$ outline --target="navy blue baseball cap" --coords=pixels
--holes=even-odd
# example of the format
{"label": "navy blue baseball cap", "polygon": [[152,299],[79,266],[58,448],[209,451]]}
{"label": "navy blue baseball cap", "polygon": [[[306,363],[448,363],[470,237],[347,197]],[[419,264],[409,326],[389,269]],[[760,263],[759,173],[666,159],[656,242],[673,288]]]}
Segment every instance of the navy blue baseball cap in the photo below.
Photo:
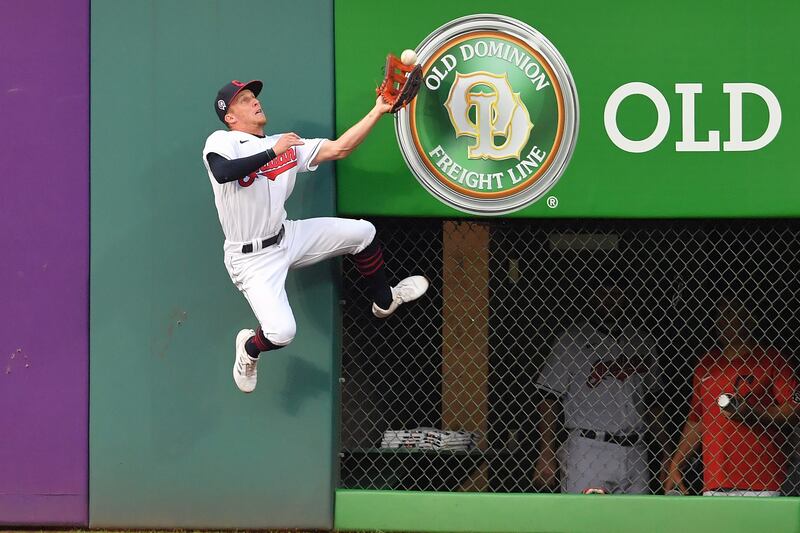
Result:
{"label": "navy blue baseball cap", "polygon": [[247,83],[244,83],[237,80],[233,80],[221,88],[218,92],[214,104],[214,108],[219,119],[225,124],[224,118],[231,101],[242,91],[248,89],[252,91],[257,97],[263,87],[262,81],[258,80],[253,80]]}

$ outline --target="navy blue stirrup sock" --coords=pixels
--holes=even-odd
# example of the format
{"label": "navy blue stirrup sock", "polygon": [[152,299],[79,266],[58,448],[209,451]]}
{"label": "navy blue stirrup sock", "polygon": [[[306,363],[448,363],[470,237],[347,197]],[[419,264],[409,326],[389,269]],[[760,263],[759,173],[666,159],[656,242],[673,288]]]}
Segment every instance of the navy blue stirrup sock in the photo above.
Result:
{"label": "navy blue stirrup sock", "polygon": [[383,257],[381,248],[376,239],[372,239],[374,240],[362,251],[354,255],[354,260],[359,271],[368,283],[373,301],[381,308],[385,310],[389,308],[392,302],[392,296],[391,289],[386,276]]}

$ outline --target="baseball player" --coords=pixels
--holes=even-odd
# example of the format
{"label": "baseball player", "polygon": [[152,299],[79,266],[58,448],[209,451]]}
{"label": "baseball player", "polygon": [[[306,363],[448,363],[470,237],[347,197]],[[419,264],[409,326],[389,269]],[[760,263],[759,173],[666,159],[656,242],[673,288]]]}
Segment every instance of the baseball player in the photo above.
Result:
{"label": "baseball player", "polygon": [[[540,453],[535,465],[535,484],[542,488],[550,488],[556,481],[560,464],[562,493],[647,493],[650,479],[645,434],[652,396],[659,392],[661,375],[653,339],[640,333],[632,326],[623,322],[626,303],[624,291],[612,278],[607,278],[595,292],[594,314],[588,321],[571,326],[556,342],[536,385],[545,396],[538,406],[541,418],[538,428],[541,436]],[[567,438],[560,450],[557,443],[559,401],[562,405]]]}
{"label": "baseball player", "polygon": [[346,157],[361,143],[383,114],[392,108],[379,97],[371,111],[336,140],[301,138],[294,133],[264,135],[267,118],[257,97],[264,84],[256,79],[247,83],[233,81],[221,87],[214,101],[214,110],[226,129],[216,131],[207,138],[202,157],[213,188],[215,202],[224,234],[224,262],[233,284],[245,295],[259,323],[258,329],[241,329],[235,340],[234,382],[242,392],[253,392],[257,382],[257,365],[260,353],[286,347],[294,339],[296,326],[284,285],[289,270],[310,265],[330,257],[351,254],[370,289],[373,314],[379,318],[389,317],[401,304],[420,298],[428,289],[428,281],[423,276],[412,276],[391,287],[388,283],[380,246],[375,237],[375,227],[367,221],[337,218],[287,219],[284,203],[292,192],[297,174],[315,171],[320,163]]}
{"label": "baseball player", "polygon": [[786,477],[786,458],[782,448],[785,440],[781,428],[798,420],[798,380],[787,362],[776,349],[760,347],[750,333],[756,324],[752,316],[740,299],[726,295],[717,304],[719,337],[718,346],[702,357],[694,372],[691,410],[683,429],[679,445],[670,462],[664,488],[666,492],[677,489],[686,494],[681,471],[687,458],[702,444],[704,495],[744,495],[777,496]]}

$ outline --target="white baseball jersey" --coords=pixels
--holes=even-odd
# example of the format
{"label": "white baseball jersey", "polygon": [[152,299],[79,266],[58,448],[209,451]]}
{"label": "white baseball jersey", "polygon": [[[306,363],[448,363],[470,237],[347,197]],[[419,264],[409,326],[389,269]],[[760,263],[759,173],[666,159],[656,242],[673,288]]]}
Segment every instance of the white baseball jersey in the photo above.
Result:
{"label": "white baseball jersey", "polygon": [[[241,132],[219,130],[210,135],[203,150],[203,158],[214,192],[215,202],[225,237],[225,265],[233,283],[244,294],[255,314],[267,339],[275,345],[282,346],[291,343],[296,331],[296,324],[285,288],[285,281],[289,270],[310,265],[330,257],[361,252],[373,239],[376,231],[370,222],[329,217],[304,220],[287,220],[284,204],[292,192],[297,172],[315,171],[317,167],[311,164],[326,139],[304,139],[304,144],[291,148],[250,175],[237,181],[219,184],[214,177],[207,162],[207,155],[212,152],[228,159],[236,159],[261,153],[275,145],[281,135],[261,137]],[[285,235],[279,243],[263,249],[257,241],[277,234],[283,224]],[[242,244],[254,244],[252,253],[242,253]]]}
{"label": "white baseball jersey", "polygon": [[653,339],[644,337],[634,328],[629,326],[614,334],[603,327],[587,323],[569,328],[558,340],[537,381],[536,385],[561,397],[564,405],[565,426],[569,429],[582,429],[622,434],[640,432],[645,429],[644,415],[647,410],[643,400],[648,392],[656,392],[661,386],[661,373]]}
{"label": "white baseball jersey", "polygon": [[281,134],[262,137],[238,131],[217,130],[208,137],[203,152],[203,159],[214,193],[215,203],[227,244],[240,244],[276,235],[286,219],[284,204],[293,191],[297,173],[313,171],[318,167],[311,165],[325,139],[303,139],[305,144],[291,148],[255,172],[240,180],[221,184],[216,181],[207,163],[207,154],[214,152],[227,159],[236,159],[261,153],[275,145]]}

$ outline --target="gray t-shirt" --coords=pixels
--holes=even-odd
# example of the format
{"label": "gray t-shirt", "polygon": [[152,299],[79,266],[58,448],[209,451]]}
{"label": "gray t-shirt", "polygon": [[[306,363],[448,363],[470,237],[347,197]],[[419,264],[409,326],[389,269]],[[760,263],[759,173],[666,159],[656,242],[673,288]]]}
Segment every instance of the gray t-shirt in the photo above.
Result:
{"label": "gray t-shirt", "polygon": [[647,410],[644,400],[648,393],[657,394],[662,386],[662,373],[658,363],[655,340],[651,337],[642,335],[634,328],[629,326],[615,331],[588,323],[570,327],[556,342],[537,381],[537,386],[560,397],[564,404],[565,425],[569,429],[583,429],[623,434],[644,431],[645,427],[644,415]]}

